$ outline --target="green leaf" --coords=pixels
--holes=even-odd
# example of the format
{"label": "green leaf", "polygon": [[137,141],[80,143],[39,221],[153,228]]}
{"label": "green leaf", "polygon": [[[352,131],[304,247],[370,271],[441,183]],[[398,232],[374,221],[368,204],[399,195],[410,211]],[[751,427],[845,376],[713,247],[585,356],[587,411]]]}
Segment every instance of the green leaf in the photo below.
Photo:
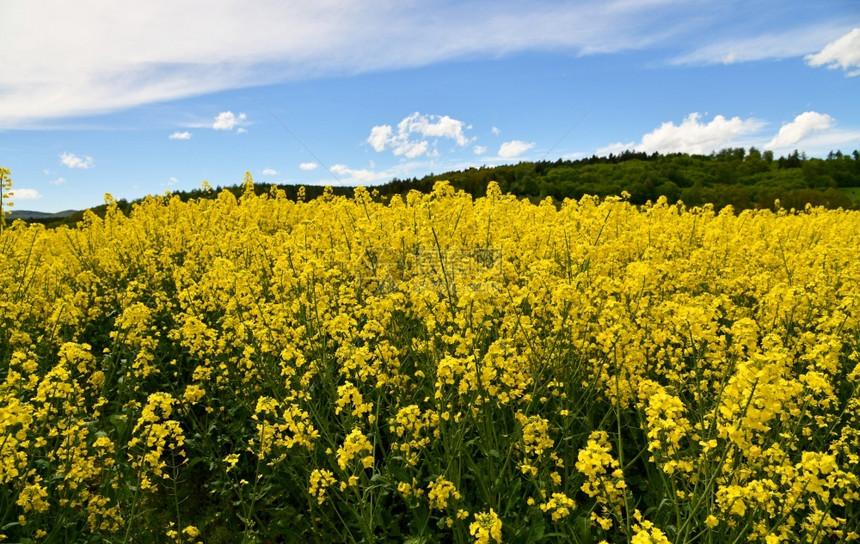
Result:
{"label": "green leaf", "polygon": [[534,540],[540,540],[544,535],[546,527],[545,524],[545,520],[541,517],[537,517],[534,522],[532,531],[533,533]]}
{"label": "green leaf", "polygon": [[579,541],[584,544],[588,544],[593,542],[593,537],[591,529],[591,525],[590,521],[588,517],[578,517],[575,522],[576,531],[579,537]]}
{"label": "green leaf", "polygon": [[128,427],[128,423],[127,418],[116,414],[114,414],[109,417],[109,420],[116,430],[119,436],[124,436],[125,432]]}

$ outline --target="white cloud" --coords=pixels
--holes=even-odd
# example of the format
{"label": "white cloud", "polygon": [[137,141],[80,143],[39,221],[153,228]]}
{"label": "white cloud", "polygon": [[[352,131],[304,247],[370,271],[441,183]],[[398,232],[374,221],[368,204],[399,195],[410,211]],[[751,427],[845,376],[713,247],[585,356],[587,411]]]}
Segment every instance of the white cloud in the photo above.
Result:
{"label": "white cloud", "polygon": [[[828,153],[837,149],[849,154],[854,150],[860,148],[860,130],[844,129],[842,130],[833,128],[825,131],[814,132],[802,140],[802,148],[809,156],[824,157]],[[790,152],[798,146],[790,146],[790,147],[779,149],[773,149],[780,154]]]}
{"label": "white cloud", "polygon": [[236,132],[238,134],[245,134],[247,133],[247,129],[243,128],[238,128]]}
{"label": "white cloud", "polygon": [[65,152],[60,155],[60,162],[69,168],[82,169],[87,169],[94,166],[94,159],[90,156],[79,157],[72,153]]}
{"label": "white cloud", "polygon": [[503,158],[514,158],[519,156],[531,149],[535,147],[536,143],[529,143],[517,140],[514,140],[502,143],[499,150],[498,155]]}
{"label": "white cloud", "polygon": [[58,177],[57,179],[50,181],[51,184],[57,186],[61,185],[67,182],[67,180],[66,179],[62,177]]}
{"label": "white cloud", "polygon": [[354,184],[367,184],[380,181],[386,177],[385,174],[381,174],[377,172],[365,169],[351,169],[342,164],[336,164],[331,167],[331,171],[340,177],[340,182],[347,185]]}
{"label": "white cloud", "polygon": [[269,168],[265,168],[262,172],[263,175],[267,176],[271,176],[278,175],[278,171],[274,169]]}
{"label": "white cloud", "polygon": [[38,191],[34,189],[24,188],[16,188],[12,190],[12,201],[25,200],[33,200],[42,198],[42,195]]}
{"label": "white cloud", "polygon": [[598,156],[618,155],[628,150],[634,150],[637,146],[636,142],[625,143],[617,142],[603,147],[598,148],[595,153]]}
{"label": "white cloud", "polygon": [[596,0],[519,2],[512,0],[461,2],[383,2],[258,0],[250,10],[244,0],[222,0],[212,3],[154,0],[132,3],[100,1],[81,3],[50,0],[4,1],[0,29],[4,45],[2,52],[3,86],[0,92],[0,128],[35,126],[47,119],[111,112],[135,106],[232,89],[319,77],[423,66],[456,59],[495,58],[520,52],[559,51],[572,56],[649,49],[656,51],[679,50],[678,63],[740,61],[762,58],[800,57],[815,52],[858,25],[847,13],[816,13],[814,17],[801,17],[810,8],[798,1],[779,11],[793,20],[789,30],[769,33],[758,21],[764,8],[754,2],[694,2],[679,0]]}
{"label": "white cloud", "polygon": [[721,115],[717,115],[708,123],[701,122],[699,113],[694,112],[688,115],[681,124],[677,126],[672,122],[663,123],[659,128],[643,136],[641,144],[637,147],[647,152],[655,152],[708,153],[728,146],[738,137],[758,131],[763,126],[762,122],[755,119],[748,119],[744,120],[737,116],[727,119]]}
{"label": "white cloud", "polygon": [[477,145],[473,148],[474,153],[477,155],[482,155],[486,153],[487,151],[487,146]]}
{"label": "white cloud", "polygon": [[440,116],[421,115],[416,112],[401,121],[398,127],[398,133],[403,134],[416,133],[426,137],[448,138],[453,140],[460,146],[464,146],[469,142],[463,133],[464,125],[462,121],[456,120],[446,115],[439,117]]}
{"label": "white cloud", "polygon": [[397,156],[404,156],[407,158],[414,158],[422,155],[428,152],[429,142],[425,140],[414,142],[404,141],[396,143],[392,151]]}
{"label": "white cloud", "polygon": [[598,154],[618,153],[630,149],[647,152],[705,154],[735,145],[740,145],[737,139],[757,132],[764,126],[764,122],[753,118],[745,119],[736,116],[729,119],[717,114],[710,122],[703,122],[699,113],[690,113],[679,126],[670,121],[665,122],[659,127],[643,136],[640,143],[616,143],[597,149]]}
{"label": "white cloud", "polygon": [[833,126],[834,120],[831,116],[812,111],[808,111],[797,115],[793,121],[783,124],[776,136],[763,147],[770,149],[774,149],[785,148],[796,144],[815,133],[829,129]]}
{"label": "white cloud", "polygon": [[192,136],[191,132],[185,131],[181,132],[177,131],[169,135],[168,138],[171,140],[189,140]]}
{"label": "white cloud", "polygon": [[241,113],[237,116],[231,111],[226,111],[218,114],[215,118],[212,128],[216,130],[227,130],[229,131],[242,125],[246,120],[246,113]]}
{"label": "white cloud", "polygon": [[491,130],[494,135],[500,135],[501,131],[498,127],[494,126],[493,126]]}
{"label": "white cloud", "polygon": [[370,144],[375,151],[382,152],[387,148],[391,150],[394,155],[409,158],[415,158],[422,155],[437,156],[436,145],[441,138],[453,140],[456,145],[462,147],[468,144],[470,140],[464,133],[465,123],[447,116],[429,115],[416,112],[399,121],[396,132],[390,125],[378,125],[373,127],[366,141]]}
{"label": "white cloud", "polygon": [[[37,124],[41,120],[116,111],[138,105],[251,86],[337,74],[351,74],[426,65],[454,59],[498,57],[518,52],[550,50],[582,55],[675,45],[691,35],[701,39],[728,18],[742,16],[753,8],[724,9],[721,3],[684,2],[680,0],[585,0],[574,3],[550,0],[482,2],[353,2],[345,0],[314,2],[259,0],[251,10],[243,0],[196,3],[155,0],[130,4],[104,1],[83,3],[30,0],[4,3],[0,29],[3,40],[3,88],[0,92],[0,124],[4,128]],[[221,37],[213,40],[213,30]]]}
{"label": "white cloud", "polygon": [[315,162],[305,162],[299,164],[299,168],[304,171],[308,171],[315,170],[318,166],[319,165]]}
{"label": "white cloud", "polygon": [[392,138],[392,127],[389,125],[378,125],[380,126],[375,126],[371,129],[371,133],[367,140],[375,151],[380,152],[384,150],[386,145]]}
{"label": "white cloud", "polygon": [[835,130],[835,121],[830,115],[809,111],[796,116],[792,121],[783,124],[778,133],[769,140],[761,133],[766,123],[760,119],[734,117],[730,119],[717,115],[709,122],[703,122],[699,113],[689,114],[679,126],[669,121],[643,136],[640,142],[614,143],[597,149],[595,153],[599,155],[618,154],[626,150],[667,153],[678,152],[696,154],[705,154],[731,147],[748,147],[753,146],[783,152],[793,150],[797,144],[802,144],[802,149],[814,156],[822,156],[835,149],[849,151],[860,145],[860,130]]}
{"label": "white cloud", "polygon": [[855,76],[860,75],[860,27],[853,29],[849,32],[836,40],[829,43],[819,52],[815,54],[808,55],[804,58],[811,67],[826,66],[831,69],[840,68],[848,72],[847,76]]}
{"label": "white cloud", "polygon": [[173,186],[179,183],[179,180],[175,177],[171,176],[166,184],[168,186]]}
{"label": "white cloud", "polygon": [[790,29],[778,32],[755,33],[751,35],[738,34],[703,43],[693,50],[670,60],[670,64],[684,65],[693,64],[729,64],[770,59],[783,59],[803,56],[820,49],[832,39],[834,35],[840,35],[846,31],[845,25],[840,23],[826,23],[822,24],[800,25]]}

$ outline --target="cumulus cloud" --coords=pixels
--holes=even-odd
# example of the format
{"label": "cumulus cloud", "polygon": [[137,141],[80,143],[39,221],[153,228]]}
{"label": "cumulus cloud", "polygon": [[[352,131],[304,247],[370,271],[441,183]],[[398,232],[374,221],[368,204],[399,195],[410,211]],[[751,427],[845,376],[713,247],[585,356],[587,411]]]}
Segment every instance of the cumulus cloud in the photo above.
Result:
{"label": "cumulus cloud", "polygon": [[631,149],[647,152],[705,154],[732,146],[740,138],[757,132],[764,126],[764,122],[753,118],[745,119],[738,117],[727,118],[719,114],[709,122],[703,122],[700,113],[692,112],[678,126],[671,121],[662,123],[660,127],[644,135],[639,143],[616,143],[597,149],[598,154],[618,153],[624,150]]}
{"label": "cumulus cloud", "polygon": [[212,128],[216,130],[225,130],[230,131],[237,127],[237,132],[242,130],[240,126],[246,122],[246,113],[241,113],[237,116],[231,111],[226,111],[218,114],[215,118]]}
{"label": "cumulus cloud", "polygon": [[319,165],[315,162],[305,162],[299,164],[299,168],[304,171],[310,171],[315,170],[318,166]]}
{"label": "cumulus cloud", "polygon": [[262,171],[262,175],[271,176],[278,175],[278,171],[274,169],[270,168],[267,168]]}
{"label": "cumulus cloud", "polygon": [[392,140],[393,128],[389,125],[380,125],[372,127],[370,135],[367,140],[374,150],[381,153],[385,148],[387,143]]}
{"label": "cumulus cloud", "polygon": [[456,145],[462,147],[468,144],[470,140],[465,134],[466,126],[464,122],[452,118],[446,115],[442,116],[423,114],[416,112],[401,120],[396,129],[389,125],[378,125],[373,127],[366,141],[379,153],[389,148],[395,156],[402,156],[408,158],[415,158],[422,155],[437,156],[436,144],[442,139],[452,140]]}
{"label": "cumulus cloud", "polygon": [[94,159],[90,156],[79,157],[72,153],[65,152],[60,155],[60,162],[69,168],[78,169],[87,169],[94,166]]}
{"label": "cumulus cloud", "polygon": [[178,131],[169,135],[168,138],[171,140],[189,140],[192,136],[191,132],[185,131],[180,132]]}
{"label": "cumulus cloud", "polygon": [[486,153],[487,151],[487,146],[477,145],[473,148],[474,153],[477,155],[482,155]]}
{"label": "cumulus cloud", "polygon": [[501,131],[498,127],[494,126],[493,126],[491,130],[494,135],[500,135]]}
{"label": "cumulus cloud", "polygon": [[502,143],[498,153],[499,157],[506,158],[514,158],[519,156],[531,149],[535,147],[536,143],[529,143],[517,140],[514,140]]}
{"label": "cumulus cloud", "polygon": [[841,68],[845,71],[849,77],[860,75],[860,27],[853,29],[849,32],[836,40],[829,43],[819,52],[815,54],[808,55],[804,58],[809,65],[814,67],[825,66],[831,69]]}
{"label": "cumulus cloud", "polygon": [[702,123],[700,114],[695,112],[687,116],[681,124],[677,126],[672,122],[666,122],[652,132],[643,136],[640,148],[647,152],[664,152],[705,153],[720,149],[727,146],[738,137],[758,131],[763,126],[762,122],[755,119],[742,119],[736,116],[728,119],[720,115],[715,116],[709,123]]}
{"label": "cumulus cloud", "polygon": [[28,188],[15,188],[12,192],[12,201],[25,200],[33,200],[42,198],[42,196],[37,190]]}
{"label": "cumulus cloud", "polygon": [[773,149],[783,148],[792,146],[807,138],[812,134],[832,128],[834,124],[834,120],[831,116],[812,111],[808,111],[797,115],[793,121],[783,124],[776,136],[765,145],[766,148]]}

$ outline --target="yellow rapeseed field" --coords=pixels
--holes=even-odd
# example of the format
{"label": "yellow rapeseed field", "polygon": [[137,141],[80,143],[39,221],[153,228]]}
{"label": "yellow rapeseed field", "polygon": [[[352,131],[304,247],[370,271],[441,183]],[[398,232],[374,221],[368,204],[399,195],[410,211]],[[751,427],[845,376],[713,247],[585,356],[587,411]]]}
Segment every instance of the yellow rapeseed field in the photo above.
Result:
{"label": "yellow rapeseed field", "polygon": [[227,192],[185,204],[175,197],[149,197],[126,217],[112,204],[103,220],[90,213],[80,227],[50,230],[17,222],[0,232],[0,539],[12,542],[551,542],[715,543],[842,542],[860,539],[860,213],[837,210],[716,212],[658,203],[639,208],[619,198],[533,203],[502,194],[494,183],[477,200],[440,182],[431,194],[412,193],[385,202],[363,188],[350,199],[327,194],[310,202],[288,200],[276,190],[258,197],[249,181],[240,199]]}

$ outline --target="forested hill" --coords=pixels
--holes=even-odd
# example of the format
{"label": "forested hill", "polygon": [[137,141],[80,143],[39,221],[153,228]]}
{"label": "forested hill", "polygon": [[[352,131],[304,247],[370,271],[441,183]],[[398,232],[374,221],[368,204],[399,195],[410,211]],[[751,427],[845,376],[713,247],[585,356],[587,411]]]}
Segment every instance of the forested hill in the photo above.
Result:
{"label": "forested hill", "polygon": [[586,194],[602,196],[619,195],[624,191],[629,193],[631,202],[641,204],[665,195],[671,203],[680,200],[691,207],[711,203],[718,209],[730,204],[737,210],[752,208],[772,207],[777,198],[785,208],[802,208],[807,204],[850,208],[860,206],[860,152],[844,155],[840,152],[832,153],[825,159],[808,158],[797,152],[775,159],[772,153],[736,148],[709,155],[626,153],[571,161],[563,160],[479,168],[428,176],[419,180],[395,180],[378,188],[381,193],[399,193],[412,188],[428,190],[436,180],[448,179],[454,186],[479,196],[488,181],[497,180],[504,192],[528,197],[579,198]]}
{"label": "forested hill", "polygon": [[[671,203],[681,200],[689,207],[712,203],[717,210],[731,204],[737,211],[753,208],[772,208],[777,198],[783,207],[801,209],[807,205],[860,209],[860,151],[830,153],[825,159],[809,158],[797,151],[776,159],[772,152],[734,148],[707,155],[645,153],[629,151],[616,155],[569,160],[529,162],[491,167],[472,168],[404,180],[396,179],[374,187],[381,199],[413,190],[430,191],[436,181],[447,180],[457,189],[461,189],[477,197],[483,196],[489,181],[498,181],[503,192],[535,200],[550,196],[559,201],[568,198],[577,199],[587,194],[601,196],[620,195],[626,190],[632,203],[641,204],[665,195]],[[223,188],[214,190],[175,191],[182,200],[212,197]],[[81,217],[81,212],[60,221],[31,219],[51,225],[76,223]],[[298,196],[300,185],[276,185],[292,200]],[[305,186],[307,199],[319,197],[325,188],[321,186]],[[333,186],[333,194],[352,195],[354,186]],[[271,184],[254,184],[258,193],[269,192]],[[242,191],[241,184],[226,188],[238,196]],[[119,206],[127,211],[133,203],[122,200]],[[104,212],[101,205],[93,211]]]}

